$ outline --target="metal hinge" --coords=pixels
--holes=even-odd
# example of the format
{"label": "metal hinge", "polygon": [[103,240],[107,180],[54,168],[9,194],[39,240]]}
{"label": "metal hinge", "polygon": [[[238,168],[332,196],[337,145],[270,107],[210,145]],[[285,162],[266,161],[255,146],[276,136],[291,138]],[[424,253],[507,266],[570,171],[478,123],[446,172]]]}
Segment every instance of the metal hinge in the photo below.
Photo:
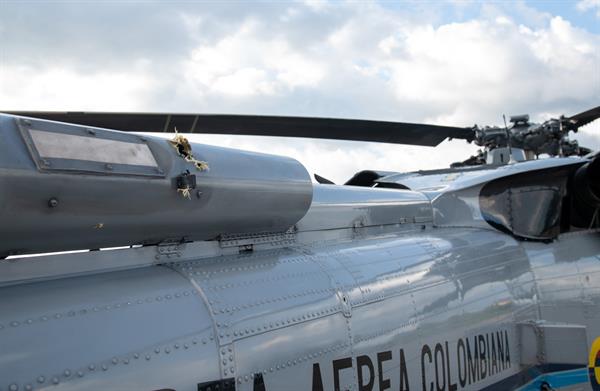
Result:
{"label": "metal hinge", "polygon": [[270,245],[279,246],[291,244],[295,243],[295,233],[289,229],[287,232],[252,234],[229,234],[221,235],[219,242],[221,248],[238,247],[242,250],[247,251],[252,249],[256,245]]}
{"label": "metal hinge", "polygon": [[155,259],[160,260],[178,258],[182,256],[182,252],[185,248],[185,244],[180,241],[166,241],[159,243],[156,247],[157,254],[155,255]]}

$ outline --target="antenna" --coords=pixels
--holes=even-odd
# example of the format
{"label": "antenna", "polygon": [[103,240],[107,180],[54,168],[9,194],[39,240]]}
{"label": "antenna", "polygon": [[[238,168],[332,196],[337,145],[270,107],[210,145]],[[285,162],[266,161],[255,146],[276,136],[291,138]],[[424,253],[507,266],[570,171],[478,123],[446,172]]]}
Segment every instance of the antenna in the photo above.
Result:
{"label": "antenna", "polygon": [[503,113],[503,120],[504,122],[507,139],[507,143],[509,154],[509,164],[513,159],[512,154],[511,143],[510,132],[507,126],[506,117]]}

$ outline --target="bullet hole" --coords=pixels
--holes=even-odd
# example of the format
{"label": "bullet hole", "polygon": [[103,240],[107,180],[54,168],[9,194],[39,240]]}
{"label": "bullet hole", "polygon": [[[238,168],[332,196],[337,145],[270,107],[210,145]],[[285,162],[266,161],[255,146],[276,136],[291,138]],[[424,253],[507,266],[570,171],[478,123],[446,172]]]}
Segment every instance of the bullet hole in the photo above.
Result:
{"label": "bullet hole", "polygon": [[176,133],[173,139],[168,142],[175,148],[177,152],[184,160],[188,162],[193,163],[196,168],[201,171],[205,171],[209,169],[208,163],[203,161],[197,160],[193,155],[191,144],[189,142],[185,137],[177,133],[177,130],[175,129]]}

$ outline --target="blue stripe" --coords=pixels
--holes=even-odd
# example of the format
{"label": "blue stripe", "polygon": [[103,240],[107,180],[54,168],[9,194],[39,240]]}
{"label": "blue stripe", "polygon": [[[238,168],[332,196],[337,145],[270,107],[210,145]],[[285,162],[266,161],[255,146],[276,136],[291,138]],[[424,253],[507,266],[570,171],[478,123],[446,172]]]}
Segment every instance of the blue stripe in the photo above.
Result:
{"label": "blue stripe", "polygon": [[538,377],[520,389],[520,391],[539,391],[542,384],[547,383],[553,388],[561,388],[589,382],[588,371],[586,367],[579,369],[555,373],[544,374]]}

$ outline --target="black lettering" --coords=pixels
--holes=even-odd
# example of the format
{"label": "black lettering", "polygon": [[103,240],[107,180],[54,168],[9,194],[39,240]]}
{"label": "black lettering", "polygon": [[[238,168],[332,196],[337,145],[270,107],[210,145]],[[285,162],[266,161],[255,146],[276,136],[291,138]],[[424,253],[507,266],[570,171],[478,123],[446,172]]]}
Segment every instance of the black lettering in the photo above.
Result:
{"label": "black lettering", "polygon": [[[467,361],[465,347],[464,342],[462,338],[459,338],[457,345],[457,361],[458,369],[459,381],[461,388],[464,388],[467,382]],[[462,350],[462,356],[460,355]],[[464,368],[464,371],[461,369]]]}
{"label": "black lettering", "polygon": [[341,391],[340,388],[340,376],[339,372],[344,369],[351,368],[352,366],[352,359],[353,358],[349,357],[347,358],[339,359],[333,361],[334,386],[334,390],[337,391]]}
{"label": "black lettering", "polygon": [[473,337],[473,342],[474,350],[472,356],[470,346],[469,339],[466,340],[467,344],[467,349],[468,371],[468,383],[471,384],[477,382],[479,379],[479,366],[478,359],[479,359],[477,343],[477,336]]}
{"label": "black lettering", "polygon": [[482,335],[478,335],[477,338],[478,338],[479,352],[479,360],[480,370],[481,380],[485,379],[487,375],[487,367],[486,350],[485,339]]}
{"label": "black lettering", "polygon": [[399,391],[409,391],[408,375],[407,373],[406,362],[404,353],[403,349],[400,349],[400,387]]}
{"label": "black lettering", "polygon": [[452,384],[451,373],[450,367],[449,352],[449,348],[447,340],[445,343],[446,363],[447,372],[448,384],[448,390],[451,391],[455,391],[457,390],[457,386],[456,384]]}
{"label": "black lettering", "polygon": [[490,377],[492,375],[491,370],[491,361],[490,352],[491,354],[489,343],[489,334],[486,333],[485,337],[486,339],[486,343],[487,361],[487,372]]}
{"label": "black lettering", "polygon": [[498,360],[500,361],[501,365],[501,370],[505,370],[505,364],[504,347],[504,343],[502,337],[501,332],[496,332],[496,338],[498,353]]}
{"label": "black lettering", "polygon": [[498,368],[497,357],[496,346],[494,338],[494,334],[492,332],[491,337],[491,349],[492,347],[491,354],[491,362],[492,360],[490,375],[492,375],[496,373],[498,373]]}
{"label": "black lettering", "polygon": [[262,372],[258,372],[254,374],[254,384],[253,391],[266,391],[265,388],[264,380]]}
{"label": "black lettering", "polygon": [[[423,391],[427,391],[426,383],[425,366],[425,355],[429,356],[428,357],[429,363],[433,362],[432,361],[432,354],[431,350],[427,344],[426,344],[422,346],[421,358],[422,380],[422,389]],[[429,391],[433,391],[433,382],[430,382],[430,386]]]}
{"label": "black lettering", "polygon": [[312,391],[324,391],[324,390],[321,373],[319,363],[314,363],[313,365],[312,386]]}
{"label": "black lettering", "polygon": [[[358,381],[359,385],[358,386],[359,391],[372,391],[374,384],[374,367],[372,362],[369,356],[365,355],[360,355],[362,356],[357,357],[357,365]],[[363,373],[362,368],[366,366],[368,368],[369,374],[369,380],[368,384],[364,384]]]}
{"label": "black lettering", "polygon": [[509,345],[508,334],[506,330],[504,332],[505,338],[506,356],[506,363],[508,368],[512,367],[511,366],[510,358]]}
{"label": "black lettering", "polygon": [[392,351],[384,351],[386,352],[381,352],[377,354],[377,358],[379,383],[379,391],[382,391],[391,387],[391,380],[383,378],[383,361],[387,361],[392,359]]}
{"label": "black lettering", "polygon": [[[436,386],[436,391],[444,391],[446,384],[445,366],[444,359],[444,352],[441,344],[437,343],[435,346],[434,353],[435,370]],[[441,365],[441,371],[443,383],[440,383],[439,368]],[[438,362],[438,355],[441,358]]]}

